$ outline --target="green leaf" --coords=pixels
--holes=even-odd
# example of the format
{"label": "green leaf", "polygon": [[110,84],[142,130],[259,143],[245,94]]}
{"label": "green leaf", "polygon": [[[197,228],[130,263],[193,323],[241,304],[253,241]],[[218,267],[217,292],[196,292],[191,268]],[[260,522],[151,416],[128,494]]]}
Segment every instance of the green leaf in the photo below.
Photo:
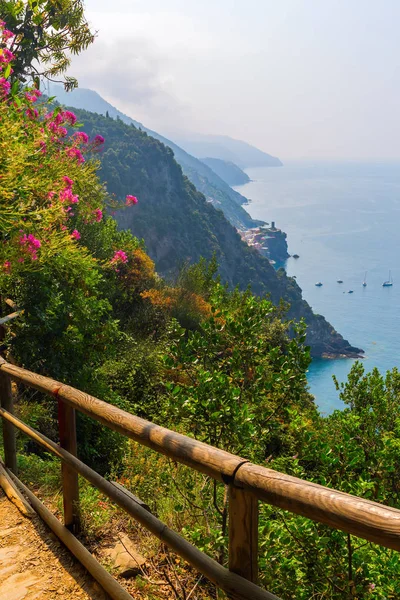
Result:
{"label": "green leaf", "polygon": [[3,75],[5,79],[8,79],[9,75],[10,77],[11,69],[11,65],[12,64],[8,63],[4,71]]}

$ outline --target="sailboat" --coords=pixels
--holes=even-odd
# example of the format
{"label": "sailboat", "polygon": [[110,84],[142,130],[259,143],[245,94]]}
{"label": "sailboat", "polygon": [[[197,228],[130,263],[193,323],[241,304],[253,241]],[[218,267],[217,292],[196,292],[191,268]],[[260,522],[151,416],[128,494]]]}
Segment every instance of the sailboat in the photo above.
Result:
{"label": "sailboat", "polygon": [[366,287],[367,285],[367,280],[366,282],[367,274],[367,270],[365,273],[363,284],[362,282],[363,287]]}
{"label": "sailboat", "polygon": [[382,284],[383,287],[389,287],[393,286],[393,281],[391,275],[391,271],[389,271],[389,279]]}

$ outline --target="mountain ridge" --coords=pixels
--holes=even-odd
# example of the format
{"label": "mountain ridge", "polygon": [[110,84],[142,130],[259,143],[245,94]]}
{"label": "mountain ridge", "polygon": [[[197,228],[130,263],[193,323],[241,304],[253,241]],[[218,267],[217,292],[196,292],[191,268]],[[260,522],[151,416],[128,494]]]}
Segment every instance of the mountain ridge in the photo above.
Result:
{"label": "mountain ridge", "polygon": [[66,92],[62,86],[48,84],[48,95],[56,97],[60,103],[76,108],[121,119],[124,123],[131,124],[142,130],[172,149],[177,161],[181,166],[185,174],[216,208],[220,208],[231,223],[237,228],[242,230],[258,226],[265,222],[253,219],[241,206],[249,200],[233,189],[208,166],[185,151],[172,141],[157,133],[122,112],[105,100],[96,91],[85,88],[78,88],[71,92]]}
{"label": "mountain ridge", "polygon": [[209,259],[216,255],[222,280],[232,288],[237,286],[243,290],[249,287],[258,295],[268,294],[276,305],[283,301],[289,305],[288,318],[299,320],[303,317],[308,324],[307,340],[311,347],[313,356],[357,356],[360,350],[352,346],[320,315],[314,315],[309,305],[302,297],[300,288],[293,278],[289,278],[283,270],[276,272],[267,259],[243,242],[235,229],[228,221],[182,173],[182,168],[176,161],[172,150],[142,130],[114,119],[78,109],[74,111],[88,136],[101,135],[106,139],[103,152],[98,155],[101,161],[100,177],[106,184],[108,191],[121,198],[134,192],[140,202],[134,207],[128,207],[115,215],[120,227],[130,229],[134,235],[144,239],[148,253],[155,262],[158,272],[166,278],[174,277],[185,262],[195,263],[202,257]]}
{"label": "mountain ridge", "polygon": [[242,169],[253,167],[278,167],[283,165],[279,158],[273,156],[246,142],[225,135],[207,134],[194,134],[186,135],[179,134],[170,136],[181,147],[192,155],[198,158],[207,156],[227,161],[232,162]]}
{"label": "mountain ridge", "polygon": [[237,186],[242,185],[251,181],[248,175],[239,167],[234,162],[211,157],[200,158],[200,160],[209,167],[230,186]]}

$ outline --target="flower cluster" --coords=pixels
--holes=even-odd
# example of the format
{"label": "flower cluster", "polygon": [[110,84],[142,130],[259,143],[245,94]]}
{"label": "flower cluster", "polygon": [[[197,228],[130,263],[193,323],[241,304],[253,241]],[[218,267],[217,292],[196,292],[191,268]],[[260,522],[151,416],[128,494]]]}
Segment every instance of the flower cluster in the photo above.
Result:
{"label": "flower cluster", "polygon": [[28,101],[33,103],[37,101],[38,98],[42,96],[42,93],[37,89],[33,89],[28,92],[25,93],[25,96]]}
{"label": "flower cluster", "polygon": [[94,213],[94,218],[95,222],[101,222],[101,221],[103,217],[103,213],[101,209],[99,208],[98,208],[94,210],[93,215]]}
{"label": "flower cluster", "polygon": [[[36,238],[33,234],[23,234],[19,239],[19,243],[24,249],[29,256],[30,256],[31,260],[37,260],[38,256],[37,255],[37,251],[41,248],[41,244],[40,240]],[[23,257],[19,262],[23,262]]]}
{"label": "flower cluster", "polygon": [[89,140],[89,136],[84,132],[80,131],[79,132],[75,132],[72,137],[75,138],[76,142],[80,144],[88,144]]}
{"label": "flower cluster", "polygon": [[66,152],[67,156],[74,159],[79,163],[77,164],[82,164],[85,162],[85,158],[84,158],[82,153],[78,148],[73,146],[73,147],[68,148]]}
{"label": "flower cluster", "polygon": [[38,118],[39,116],[37,109],[32,108],[28,108],[25,112],[26,116],[30,119],[34,120]]}
{"label": "flower cluster", "polygon": [[125,204],[128,206],[134,205],[138,203],[138,200],[136,196],[131,195],[127,195]]}
{"label": "flower cluster", "polygon": [[122,250],[117,250],[114,254],[114,255],[110,261],[111,264],[114,265],[119,263],[126,264],[128,261],[128,255]]}
{"label": "flower cluster", "polygon": [[[2,47],[0,47],[0,98],[3,98],[9,95],[11,87],[10,83],[7,79],[8,75],[13,72],[10,63],[15,59],[15,55],[11,51],[6,45],[8,41],[14,39],[14,34],[10,31],[5,28],[5,22],[0,20],[0,35],[1,39]],[[6,68],[9,72],[7,74]]]}
{"label": "flower cluster", "polygon": [[15,59],[15,55],[7,48],[2,48],[0,54],[0,63],[7,65],[7,64],[11,62]]}
{"label": "flower cluster", "polygon": [[1,97],[7,96],[10,92],[10,86],[11,88],[9,81],[3,77],[0,77],[0,97]]}

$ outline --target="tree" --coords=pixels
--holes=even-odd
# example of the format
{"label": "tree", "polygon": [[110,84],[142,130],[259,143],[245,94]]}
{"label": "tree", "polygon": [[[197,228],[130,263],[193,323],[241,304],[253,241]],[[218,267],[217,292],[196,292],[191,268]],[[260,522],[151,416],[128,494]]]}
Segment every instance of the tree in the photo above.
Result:
{"label": "tree", "polygon": [[[14,55],[12,79],[20,81],[24,83],[31,78],[39,88],[40,76],[51,80],[67,71],[71,61],[70,55],[76,55],[89,46],[95,39],[84,15],[82,0],[0,0],[0,20],[4,21],[8,30],[12,31],[15,35],[12,39],[10,50]],[[77,87],[77,80],[69,76],[64,76],[64,85],[67,90]]]}

